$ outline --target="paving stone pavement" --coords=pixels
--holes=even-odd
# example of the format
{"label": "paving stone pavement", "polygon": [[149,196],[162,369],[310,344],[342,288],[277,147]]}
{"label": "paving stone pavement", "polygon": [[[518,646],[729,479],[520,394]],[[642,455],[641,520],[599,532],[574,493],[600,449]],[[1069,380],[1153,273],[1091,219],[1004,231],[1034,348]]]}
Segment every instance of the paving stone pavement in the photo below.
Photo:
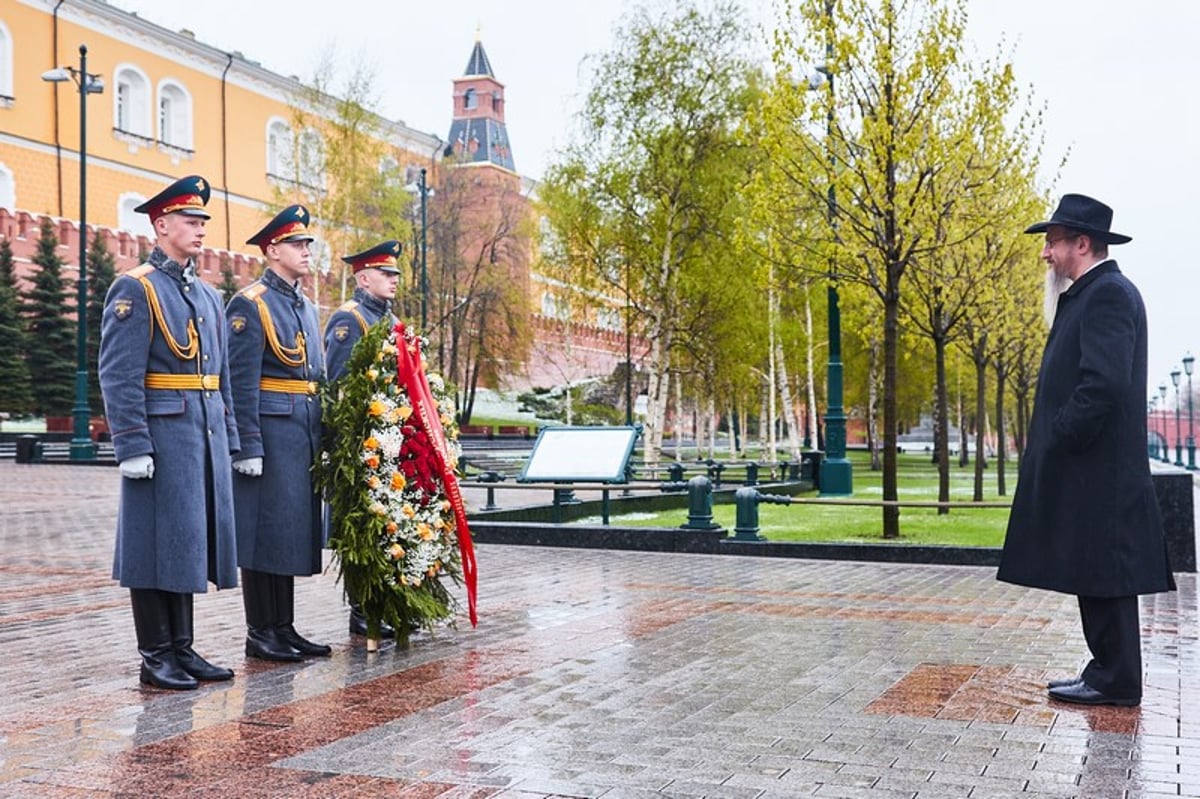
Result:
{"label": "paving stone pavement", "polygon": [[0,797],[549,797],[800,797],[892,799],[1200,796],[1200,707],[1196,575],[1179,575],[1179,592],[1143,598],[1145,697],[1140,708],[1079,708],[1047,701],[1044,680],[1074,674],[1086,659],[1074,598],[997,583],[993,569],[492,546],[478,547],[480,625],[459,624],[368,655],[363,639],[350,636],[335,570],[296,583],[300,632],[334,646],[334,656],[294,665],[247,660],[239,590],[197,596],[197,648],[212,660],[236,669],[236,680],[179,693],[142,688],[127,595],[109,578],[118,477],[115,469],[0,462]]}

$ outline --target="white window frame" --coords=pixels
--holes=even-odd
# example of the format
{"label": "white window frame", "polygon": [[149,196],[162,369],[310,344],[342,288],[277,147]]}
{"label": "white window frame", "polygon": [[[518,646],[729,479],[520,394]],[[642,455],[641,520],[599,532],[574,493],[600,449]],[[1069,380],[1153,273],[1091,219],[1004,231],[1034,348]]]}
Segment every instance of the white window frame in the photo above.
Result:
{"label": "white window frame", "polygon": [[278,116],[272,116],[267,122],[265,133],[266,161],[266,173],[272,177],[291,181],[295,179],[293,164],[295,141],[294,133],[286,120]]}
{"label": "white window frame", "polygon": [[[186,87],[175,79],[165,79],[159,82],[157,93],[156,114],[158,126],[158,141],[166,147],[189,151],[193,150],[192,98]],[[170,103],[170,120],[164,120],[163,106],[164,100]]]}
{"label": "white window frame", "polygon": [[155,242],[155,232],[148,215],[132,210],[145,202],[147,198],[140,194],[133,192],[126,192],[119,195],[117,205],[117,212],[118,228],[126,231],[135,236],[144,236],[151,242]]}
{"label": "white window frame", "polygon": [[324,142],[318,131],[311,127],[306,127],[300,133],[296,140],[297,144],[295,154],[300,160],[298,166],[299,181],[303,186],[321,190],[325,189],[325,177],[324,173],[325,163]]}
{"label": "white window frame", "polygon": [[[113,69],[113,111],[114,129],[118,134],[125,133],[151,141],[154,137],[154,126],[152,122],[151,93],[152,84],[146,73],[134,64],[122,62]],[[128,94],[127,102],[129,106],[126,113],[122,115],[123,95]],[[123,86],[129,86],[127,93],[122,91]]]}
{"label": "white window frame", "polygon": [[0,208],[6,208],[10,211],[15,211],[16,207],[16,186],[15,177],[13,171],[0,161]]}
{"label": "white window frame", "polygon": [[13,100],[13,38],[6,24],[0,19],[0,107],[6,108],[11,107]]}

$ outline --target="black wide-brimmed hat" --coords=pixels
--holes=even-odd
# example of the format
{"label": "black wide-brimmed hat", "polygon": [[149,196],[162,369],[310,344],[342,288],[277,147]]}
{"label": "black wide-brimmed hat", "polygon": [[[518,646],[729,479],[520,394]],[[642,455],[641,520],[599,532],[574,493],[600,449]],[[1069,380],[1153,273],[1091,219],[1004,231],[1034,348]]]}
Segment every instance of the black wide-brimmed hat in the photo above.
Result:
{"label": "black wide-brimmed hat", "polygon": [[1113,211],[1110,207],[1099,201],[1081,194],[1064,194],[1049,220],[1032,225],[1025,229],[1024,233],[1040,233],[1045,231],[1051,226],[1060,226],[1084,233],[1098,240],[1110,244],[1124,244],[1133,239],[1129,236],[1110,231]]}

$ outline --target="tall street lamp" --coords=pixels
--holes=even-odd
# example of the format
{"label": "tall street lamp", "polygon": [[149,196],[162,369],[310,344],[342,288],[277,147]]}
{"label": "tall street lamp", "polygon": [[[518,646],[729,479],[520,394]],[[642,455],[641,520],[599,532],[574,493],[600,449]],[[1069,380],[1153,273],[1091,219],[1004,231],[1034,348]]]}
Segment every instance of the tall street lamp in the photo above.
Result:
{"label": "tall street lamp", "polygon": [[104,86],[100,75],[87,72],[87,46],[79,45],[80,64],[78,69],[69,66],[55,68],[43,73],[41,77],[45,82],[58,83],[73,80],[77,86],[80,99],[80,144],[79,255],[77,289],[77,350],[76,401],[72,411],[73,419],[73,436],[70,443],[70,459],[75,460],[94,460],[97,451],[89,433],[91,412],[88,399],[87,320],[88,298],[87,294],[86,175],[87,94],[102,94]]}
{"label": "tall street lamp", "polygon": [[1149,454],[1152,459],[1157,459],[1157,430],[1154,430],[1154,422],[1157,398],[1153,397],[1147,402],[1147,408],[1148,424],[1155,437],[1149,442],[1147,447]]}
{"label": "tall street lamp", "polygon": [[1181,374],[1180,370],[1176,369],[1169,373],[1175,390],[1176,400],[1175,405],[1176,439],[1175,446],[1176,454],[1174,466],[1181,467],[1184,465],[1182,458],[1182,442],[1180,436],[1181,428],[1179,387]]}
{"label": "tall street lamp", "polygon": [[[820,495],[848,495],[852,493],[852,467],[846,456],[846,420],[843,404],[843,366],[840,354],[840,314],[835,265],[831,256],[827,294],[829,354],[827,369],[827,408],[825,418],[825,432],[826,454],[820,465]],[[829,223],[836,240],[838,216],[834,176],[836,165],[833,139],[834,117],[834,74],[831,67],[833,56],[832,28],[833,22],[833,0],[826,0],[825,12],[831,30],[826,45],[826,63],[818,67],[809,80],[809,89],[815,89],[827,82],[829,87],[828,107],[826,121],[826,142],[831,171],[827,197],[827,211]]]}
{"label": "tall street lamp", "polygon": [[625,426],[633,426],[632,360],[632,311],[630,273],[629,259],[625,260],[625,337],[626,353],[625,376]]}
{"label": "tall street lamp", "polygon": [[1193,429],[1193,413],[1192,376],[1195,358],[1188,352],[1182,360],[1183,365],[1187,378],[1188,412],[1188,418],[1189,422],[1187,442],[1188,458],[1187,469],[1196,470],[1195,455],[1195,443]]}
{"label": "tall street lamp", "polygon": [[1158,389],[1161,402],[1162,416],[1162,424],[1163,430],[1161,460],[1164,463],[1170,463],[1168,437],[1167,395],[1167,387],[1165,382],[1159,384]]}

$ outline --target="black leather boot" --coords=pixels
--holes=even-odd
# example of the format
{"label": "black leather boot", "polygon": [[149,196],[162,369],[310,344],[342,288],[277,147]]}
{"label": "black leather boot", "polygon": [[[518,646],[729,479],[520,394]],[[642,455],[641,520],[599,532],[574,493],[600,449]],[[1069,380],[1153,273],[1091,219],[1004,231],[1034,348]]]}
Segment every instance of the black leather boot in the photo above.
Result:
{"label": "black leather boot", "polygon": [[245,650],[247,656],[271,661],[296,662],[302,659],[301,653],[279,637],[278,633],[272,579],[272,575],[263,572],[242,568],[242,588],[247,627]]}
{"label": "black leather boot", "polygon": [[[367,621],[365,616],[358,605],[352,604],[349,619],[349,632],[354,635],[366,636],[368,632]],[[395,637],[395,632],[393,628],[385,622],[381,622],[380,633],[380,639],[391,639]]]}
{"label": "black leather boot", "polygon": [[172,641],[167,592],[151,589],[130,589],[131,602],[139,650],[142,660],[139,682],[161,688],[176,690],[192,690],[198,687],[198,681],[185,671],[178,662]]}
{"label": "black leather boot", "polygon": [[269,575],[273,583],[276,613],[278,637],[305,656],[330,656],[333,649],[328,645],[312,642],[299,635],[294,628],[294,578],[289,575]]}
{"label": "black leather boot", "polygon": [[192,646],[194,617],[193,608],[193,595],[167,592],[173,647],[177,661],[183,670],[198,681],[225,681],[233,678],[234,672],[230,669],[214,665],[195,652]]}

